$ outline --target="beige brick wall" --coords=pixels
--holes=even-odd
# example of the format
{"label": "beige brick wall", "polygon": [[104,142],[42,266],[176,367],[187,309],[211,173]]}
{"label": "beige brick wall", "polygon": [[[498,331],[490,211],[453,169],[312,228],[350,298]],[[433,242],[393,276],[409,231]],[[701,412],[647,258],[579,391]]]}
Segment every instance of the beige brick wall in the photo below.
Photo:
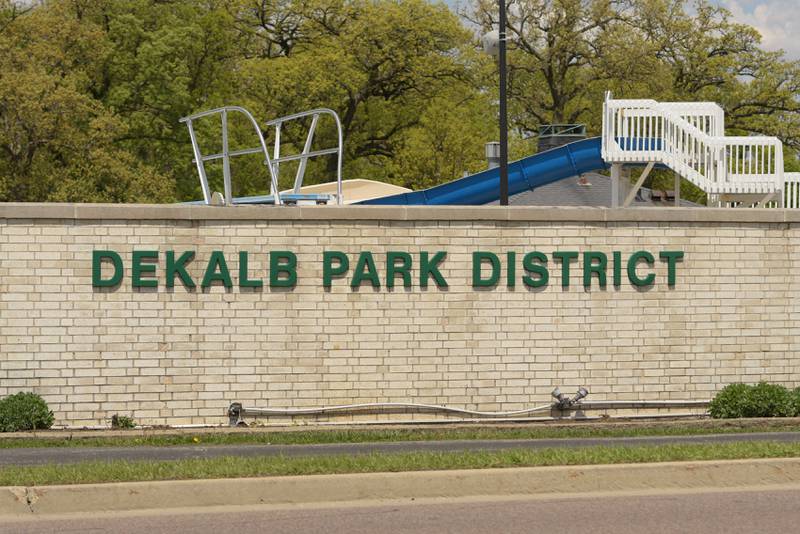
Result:
{"label": "beige brick wall", "polygon": [[[233,400],[257,407],[309,407],[360,402],[418,402],[486,410],[511,410],[547,402],[555,384],[570,391],[582,384],[590,387],[592,400],[707,399],[728,382],[768,380],[791,386],[800,384],[799,306],[800,218],[787,210],[710,210],[669,209],[631,210],[504,208],[223,208],[152,206],[0,205],[0,397],[25,389],[42,394],[55,411],[58,426],[107,425],[112,413],[128,414],[146,424],[217,424],[227,422],[222,413]],[[624,278],[621,287],[593,288],[585,290],[576,264],[569,289],[561,289],[558,265],[550,262],[551,281],[545,289],[530,290],[521,284],[476,290],[471,285],[472,251],[517,252],[566,250],[635,251],[684,250],[674,289],[666,285],[666,263],[656,262],[657,284],[638,290]],[[129,272],[131,250],[154,250],[163,252],[198,251],[189,271],[199,284],[210,250],[224,250],[236,282],[238,250],[251,252],[251,272],[265,274],[269,250],[292,250],[298,257],[298,284],[293,290],[224,288],[190,291],[183,287],[150,289],[132,290],[128,271],[119,289],[96,289],[91,284],[91,255],[96,248],[119,251]],[[330,291],[322,289],[322,250],[373,251],[382,277],[385,251],[448,251],[441,271],[449,283],[449,289],[411,287],[350,289],[348,278],[338,279]]]}

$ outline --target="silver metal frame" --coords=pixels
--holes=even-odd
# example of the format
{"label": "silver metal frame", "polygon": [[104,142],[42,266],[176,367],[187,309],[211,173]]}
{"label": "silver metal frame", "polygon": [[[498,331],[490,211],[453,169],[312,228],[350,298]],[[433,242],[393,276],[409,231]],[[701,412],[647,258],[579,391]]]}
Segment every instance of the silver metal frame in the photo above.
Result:
{"label": "silver metal frame", "polygon": [[[232,186],[230,167],[230,158],[241,155],[263,153],[265,160],[265,164],[269,170],[271,185],[276,205],[282,204],[278,190],[278,183],[262,132],[257,122],[250,112],[244,108],[237,106],[226,106],[190,115],[180,119],[180,123],[186,123],[190,134],[194,156],[193,162],[196,164],[203,192],[205,204],[211,204],[211,194],[205,169],[205,162],[221,159],[223,160],[224,194],[225,205],[233,206]],[[222,131],[222,153],[203,156],[201,152],[193,126],[193,121],[216,114],[221,115]],[[233,151],[229,151],[228,128],[228,112],[240,112],[248,119],[255,130],[260,142],[260,148],[255,148]]]}
{"label": "silver metal frame", "polygon": [[[194,157],[193,161],[196,165],[206,206],[210,205],[212,197],[205,168],[205,162],[222,159],[224,184],[224,205],[229,206],[234,205],[230,165],[230,158],[248,154],[262,154],[270,175],[270,191],[276,205],[284,204],[280,194],[278,181],[281,162],[300,160],[294,183],[294,193],[298,194],[301,189],[308,159],[315,157],[336,154],[337,158],[337,205],[343,203],[342,178],[343,136],[341,122],[335,111],[327,108],[319,108],[289,115],[267,122],[266,127],[275,127],[275,140],[273,154],[271,158],[262,131],[252,114],[241,106],[225,106],[195,114],[179,119],[188,126]],[[220,114],[222,127],[222,153],[203,156],[193,125],[193,121],[216,114]],[[257,134],[260,143],[260,147],[229,151],[228,115],[231,111],[241,113],[250,121]],[[310,116],[312,118],[302,153],[281,157],[281,129],[284,123]],[[338,145],[335,147],[311,151],[314,136],[320,115],[331,115],[337,126]]]}
{"label": "silver metal frame", "polygon": [[[293,193],[298,194],[301,188],[308,159],[315,157],[336,154],[337,158],[337,204],[343,204],[342,180],[343,136],[341,122],[336,112],[328,108],[318,108],[285,116],[269,121],[265,125],[275,127],[275,141],[272,161],[274,176],[279,177],[280,163],[289,161],[300,160],[295,179]],[[284,123],[302,118],[312,116],[312,121],[308,131],[303,151],[299,154],[287,156],[280,156],[280,150],[281,128]],[[329,115],[333,117],[337,128],[338,146],[314,151],[310,151],[320,115]]]}

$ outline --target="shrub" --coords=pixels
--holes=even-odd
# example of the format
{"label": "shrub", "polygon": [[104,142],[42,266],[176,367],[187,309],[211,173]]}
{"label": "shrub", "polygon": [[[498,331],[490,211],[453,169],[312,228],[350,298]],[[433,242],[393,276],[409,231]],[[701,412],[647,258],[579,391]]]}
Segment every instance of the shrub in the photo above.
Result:
{"label": "shrub", "polygon": [[789,417],[800,413],[800,388],[792,392],[780,385],[761,382],[754,386],[738,383],[728,385],[717,394],[710,404],[709,413],[714,418],[770,417]]}
{"label": "shrub", "polygon": [[800,386],[790,392],[790,396],[793,409],[793,416],[800,416]]}
{"label": "shrub", "polygon": [[113,429],[131,429],[135,428],[136,424],[133,418],[128,416],[123,415],[113,414],[111,421],[111,425]]}
{"label": "shrub", "polygon": [[0,400],[0,431],[7,432],[25,431],[50,428],[54,422],[54,416],[43,399],[38,394],[27,392],[20,392]]}
{"label": "shrub", "polygon": [[751,388],[748,394],[748,409],[745,417],[786,417],[793,416],[795,412],[793,407],[791,395],[788,389],[783,386],[761,382]]}
{"label": "shrub", "polygon": [[740,383],[735,383],[724,387],[714,398],[710,403],[709,410],[711,417],[716,418],[737,418],[746,417],[746,413],[748,401],[748,395],[752,386]]}

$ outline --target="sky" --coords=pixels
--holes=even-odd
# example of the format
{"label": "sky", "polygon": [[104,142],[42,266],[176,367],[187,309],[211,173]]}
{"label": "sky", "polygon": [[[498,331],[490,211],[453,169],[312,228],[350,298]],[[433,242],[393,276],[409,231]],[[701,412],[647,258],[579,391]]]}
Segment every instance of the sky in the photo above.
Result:
{"label": "sky", "polygon": [[800,59],[800,0],[714,0],[719,4],[727,8],[736,20],[747,24],[756,28],[762,34],[764,48],[771,50],[784,49],[788,57],[795,59]]}
{"label": "sky", "polygon": [[[800,0],[709,0],[726,8],[733,14],[734,19],[754,27],[762,34],[762,46],[768,50],[775,50],[784,49],[789,59],[800,59]],[[451,6],[463,4],[465,0],[444,0]]]}

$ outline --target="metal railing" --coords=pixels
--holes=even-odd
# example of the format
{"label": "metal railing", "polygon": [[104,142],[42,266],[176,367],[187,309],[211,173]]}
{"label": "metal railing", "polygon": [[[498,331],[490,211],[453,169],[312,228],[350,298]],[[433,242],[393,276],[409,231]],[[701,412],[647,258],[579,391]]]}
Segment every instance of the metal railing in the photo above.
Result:
{"label": "metal railing", "polygon": [[[341,122],[335,111],[325,108],[320,108],[293,114],[269,121],[266,126],[275,128],[275,135],[273,157],[270,156],[264,133],[251,113],[242,106],[226,106],[190,115],[179,120],[188,127],[196,166],[200,181],[205,204],[211,204],[212,197],[205,166],[208,161],[222,160],[224,188],[224,205],[229,206],[234,205],[230,159],[237,156],[252,154],[262,154],[269,176],[271,200],[276,205],[283,204],[279,188],[280,163],[299,161],[293,188],[295,194],[299,193],[304,178],[308,160],[316,157],[336,154],[337,160],[336,172],[337,184],[337,204],[343,204],[342,179],[343,138]],[[193,121],[218,114],[221,118],[222,136],[222,152],[217,154],[203,155],[194,127]],[[284,123],[311,116],[312,118],[302,152],[290,155],[281,155],[281,131]],[[259,147],[230,150],[228,117],[231,112],[243,114],[255,131],[259,142]],[[321,149],[312,151],[314,136],[321,115],[331,115],[336,123],[338,143],[336,147]]]}
{"label": "metal railing", "polygon": [[[343,137],[341,122],[335,111],[327,108],[318,108],[312,110],[296,113],[267,122],[265,125],[275,127],[274,151],[272,161],[273,174],[279,178],[280,163],[285,162],[299,160],[293,190],[296,194],[300,192],[303,181],[308,159],[321,156],[337,154],[337,204],[343,203],[342,179]],[[281,156],[281,130],[284,123],[304,118],[309,116],[313,118],[307,134],[303,150],[300,154]],[[311,151],[316,128],[321,115],[329,115],[334,119],[337,129],[337,135],[338,143],[336,147],[322,149]]]}
{"label": "metal railing", "polygon": [[[271,188],[274,192],[275,204],[281,204],[278,188],[277,177],[273,171],[263,134],[256,120],[248,110],[238,106],[226,106],[190,115],[179,120],[187,125],[190,135],[194,156],[193,162],[196,164],[201,184],[205,204],[211,204],[211,194],[204,162],[222,159],[223,165],[224,195],[224,203],[228,206],[233,206],[232,180],[230,166],[230,158],[241,155],[262,153],[265,158],[265,164],[269,170]],[[222,153],[203,156],[193,125],[193,121],[214,115],[220,115],[222,130]],[[240,113],[245,116],[253,127],[260,142],[260,147],[233,151],[229,151],[229,131],[228,114],[232,112]]]}
{"label": "metal railing", "polygon": [[567,136],[586,137],[586,124],[548,124],[538,126],[538,137],[555,136]]}
{"label": "metal railing", "polygon": [[724,137],[724,117],[720,107],[710,103],[660,103],[653,100],[613,100],[609,92],[604,105],[602,148],[603,158],[609,163],[657,163],[664,164],[708,193],[765,194],[780,191],[783,187],[783,148],[779,139],[768,137]]}

